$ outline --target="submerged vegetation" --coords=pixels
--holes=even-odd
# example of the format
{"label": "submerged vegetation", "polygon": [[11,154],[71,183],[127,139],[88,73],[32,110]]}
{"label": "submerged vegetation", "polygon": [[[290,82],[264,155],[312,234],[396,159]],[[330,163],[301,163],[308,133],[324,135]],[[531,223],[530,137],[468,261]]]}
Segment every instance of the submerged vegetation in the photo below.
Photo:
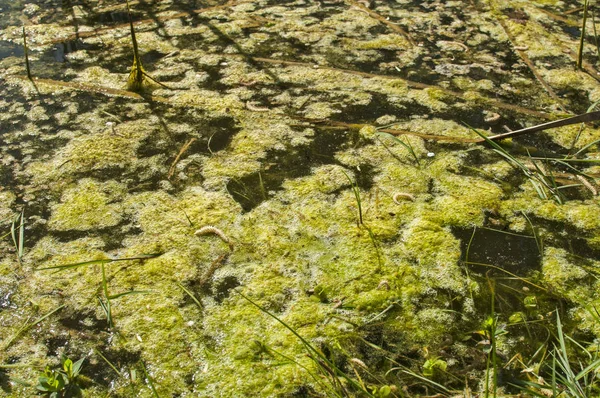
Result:
{"label": "submerged vegetation", "polygon": [[600,396],[600,228],[599,205],[600,154],[598,52],[593,1],[270,1],[66,1],[59,6],[0,1],[0,383],[2,396],[227,397],[413,397]]}

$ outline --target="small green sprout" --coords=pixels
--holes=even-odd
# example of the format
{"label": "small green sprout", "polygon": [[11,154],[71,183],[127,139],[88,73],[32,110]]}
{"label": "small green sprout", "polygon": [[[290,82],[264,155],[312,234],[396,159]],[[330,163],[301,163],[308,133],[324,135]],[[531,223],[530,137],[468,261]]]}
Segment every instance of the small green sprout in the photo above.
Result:
{"label": "small green sprout", "polygon": [[85,384],[86,378],[80,374],[81,368],[86,357],[82,358],[74,363],[71,359],[63,357],[62,370],[54,370],[47,366],[38,378],[38,384],[36,388],[40,393],[50,398],[69,398],[82,397],[82,384]]}
{"label": "small green sprout", "polygon": [[425,377],[432,378],[441,372],[445,372],[447,368],[447,362],[443,360],[438,357],[434,357],[427,360],[423,365],[423,374]]}

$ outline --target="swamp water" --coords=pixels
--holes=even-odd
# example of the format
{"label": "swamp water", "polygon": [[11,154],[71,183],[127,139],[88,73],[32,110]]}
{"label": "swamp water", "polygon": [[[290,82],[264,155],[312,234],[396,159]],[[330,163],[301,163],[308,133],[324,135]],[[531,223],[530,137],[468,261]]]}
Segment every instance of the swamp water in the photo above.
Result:
{"label": "swamp water", "polygon": [[[506,140],[500,148],[482,144],[473,128],[488,136],[584,112],[600,98],[599,61],[590,18],[587,25],[581,70],[575,70],[583,13],[580,2],[543,0],[385,1],[326,0],[304,1],[131,1],[131,13],[142,62],[148,74],[168,88],[148,80],[141,94],[125,90],[133,55],[127,7],[122,1],[0,1],[0,396],[31,397],[47,364],[56,377],[63,358],[85,359],[76,382],[88,397],[170,397],[473,396],[518,394],[523,381],[550,384],[553,349],[563,335],[575,339],[566,349],[575,373],[598,357],[599,317],[600,217],[597,192],[600,129],[593,125],[573,125]],[[22,26],[26,31],[32,80],[27,80]]]}

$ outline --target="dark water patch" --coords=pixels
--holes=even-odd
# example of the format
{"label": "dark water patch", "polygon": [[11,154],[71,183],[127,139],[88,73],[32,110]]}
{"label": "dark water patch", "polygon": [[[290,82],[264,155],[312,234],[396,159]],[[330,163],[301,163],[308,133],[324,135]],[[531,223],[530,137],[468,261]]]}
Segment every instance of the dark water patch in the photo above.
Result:
{"label": "dark water patch", "polygon": [[97,318],[95,311],[89,309],[85,310],[77,309],[79,310],[69,309],[69,314],[60,318],[59,321],[63,326],[69,329],[80,331],[85,331],[97,333],[103,332],[107,330],[108,324],[105,319],[101,319]]}
{"label": "dark water patch", "polygon": [[447,25],[451,25],[455,20],[455,16],[453,15],[448,14],[444,13],[445,14],[440,14],[440,23],[442,26]]}
{"label": "dark water patch", "polygon": [[[419,64],[423,67],[415,68],[412,64],[404,66],[399,66],[397,72],[399,77],[416,83],[420,83],[430,85],[436,85],[445,78],[435,72],[435,63],[430,60],[423,60],[424,56],[420,55],[414,63]],[[391,75],[397,75],[393,71]]]}
{"label": "dark water patch", "polygon": [[217,152],[223,150],[228,147],[232,139],[240,130],[240,128],[236,126],[235,119],[228,117],[221,118],[210,121],[209,125],[212,131],[213,131],[208,140],[205,146],[212,152]]}
{"label": "dark water patch", "polygon": [[381,24],[370,27],[368,30],[368,33],[375,37],[379,36],[380,35],[386,34],[389,32],[389,28],[385,25]]}
{"label": "dark water patch", "polygon": [[44,339],[44,343],[47,348],[48,352],[47,351],[47,356],[55,357],[64,352],[64,351],[69,345],[70,340],[66,338],[62,337],[50,337],[52,338]]}
{"label": "dark water patch", "polygon": [[370,57],[369,61],[354,61],[350,58],[348,64],[344,69],[348,69],[377,74],[397,76],[397,71],[394,69],[390,71],[381,69],[381,66],[386,64],[395,62],[398,57],[398,51],[387,49],[378,49],[378,57]]}
{"label": "dark water patch", "polygon": [[284,39],[278,36],[270,36],[269,39],[259,42],[261,43],[256,44],[252,51],[252,56],[257,57],[263,57],[267,58],[271,57],[273,53],[280,53],[279,57],[285,59],[297,59],[301,56],[299,55],[306,56],[312,52],[308,46],[296,39]]}
{"label": "dark water patch", "polygon": [[[335,8],[328,8],[327,10],[321,9],[317,11],[309,13],[308,15],[309,19],[311,17],[316,19],[320,22],[322,22],[331,17],[339,14],[343,12],[343,9],[339,7]],[[321,7],[326,6],[327,6],[326,2],[320,1]]]}
{"label": "dark water patch", "polygon": [[100,182],[115,180],[119,182],[125,181],[133,177],[134,181],[138,183],[138,177],[125,167],[118,165],[111,165],[100,169],[84,170],[71,172],[69,178],[75,181],[85,178],[91,178]]}
{"label": "dark water patch", "polygon": [[[508,231],[502,231],[485,228],[478,228],[474,234],[472,229],[464,229],[454,228],[453,233],[461,242],[461,257],[471,269],[479,273],[506,276],[507,274],[497,269],[498,268],[523,277],[528,275],[531,271],[539,269],[541,265],[541,256],[535,238],[515,234]],[[495,267],[488,267],[478,264],[488,264]]]}
{"label": "dark water patch", "polygon": [[68,62],[67,55],[75,52],[81,50],[97,51],[97,50],[101,49],[101,45],[86,43],[80,39],[73,40],[57,43],[50,51],[54,60],[61,63]]}
{"label": "dark water patch", "polygon": [[12,391],[12,385],[10,381],[10,377],[7,373],[7,369],[1,368],[0,369],[0,386],[1,390],[9,395]]}
{"label": "dark water patch", "polygon": [[[480,350],[485,346],[486,336],[481,335],[483,321],[493,315],[497,320],[497,325],[504,330],[506,335],[515,342],[515,352],[519,352],[526,358],[533,356],[540,346],[551,343],[556,332],[556,326],[555,317],[551,315],[558,310],[562,319],[568,319],[567,313],[574,306],[562,298],[554,296],[551,292],[507,275],[505,276],[488,274],[481,274],[470,272],[468,277],[478,283],[480,289],[473,301],[477,311],[480,316],[479,320],[475,319],[470,324],[471,330],[463,330],[464,335],[462,339],[467,345]],[[505,362],[511,358],[501,357],[500,359]],[[465,338],[470,335],[470,339]],[[492,314],[492,305],[494,309]]]}
{"label": "dark water patch", "polygon": [[13,56],[16,57],[23,57],[24,61],[24,48],[22,44],[15,44],[17,43],[1,40],[0,41],[0,59],[2,59]]}
{"label": "dark water patch", "polygon": [[579,40],[581,36],[581,30],[579,27],[575,26],[561,25],[561,30],[569,35],[573,38]]}
{"label": "dark water patch", "polygon": [[556,90],[557,96],[562,99],[566,104],[567,109],[575,114],[581,114],[586,113],[591,104],[589,100],[587,91],[582,89],[570,88],[568,89]]}
{"label": "dark water patch", "polygon": [[329,118],[335,121],[341,121],[347,123],[372,123],[381,116],[386,115],[393,115],[400,119],[409,117],[413,115],[421,115],[430,113],[430,108],[416,103],[404,104],[404,107],[400,107],[388,101],[387,96],[383,94],[370,92],[371,98],[369,103],[365,105],[349,105],[342,108],[343,111]]}
{"label": "dark water patch", "polygon": [[320,395],[312,386],[306,385],[301,385],[303,386],[296,387],[293,391],[288,393],[284,393],[277,395],[277,398],[297,398],[316,397]]}
{"label": "dark water patch", "polygon": [[266,3],[266,5],[271,6],[279,6],[290,5],[299,6],[302,4],[295,4],[293,3],[298,3],[298,0],[268,0]]}
{"label": "dark water patch", "polygon": [[[23,209],[25,213],[24,240],[24,248],[33,248],[43,237],[47,235],[47,230],[46,221],[50,216],[50,208],[49,203],[52,198],[45,196],[43,192],[37,191],[34,199],[25,201],[23,199],[23,195],[20,191],[17,197],[16,204],[19,208]],[[41,222],[33,222],[34,219]]]}
{"label": "dark water patch", "polygon": [[13,187],[15,184],[15,176],[13,172],[13,167],[7,166],[9,165],[1,165],[0,163],[0,186],[5,187]]}
{"label": "dark water patch", "polygon": [[[86,15],[85,18],[86,24],[91,26],[124,24],[129,22],[129,16],[127,10],[123,9],[124,10],[114,10],[99,12],[92,12]],[[135,5],[135,10],[131,8],[131,19],[133,23],[146,18],[148,17],[139,10],[140,4],[143,6],[144,2]]]}
{"label": "dark water patch", "polygon": [[58,242],[68,243],[72,241],[88,238],[99,237],[103,242],[103,250],[107,251],[111,251],[119,249],[123,247],[122,242],[125,235],[117,232],[119,229],[128,225],[129,221],[123,219],[118,225],[101,228],[94,228],[92,233],[89,231],[82,231],[73,229],[65,231],[59,231],[55,230],[49,231],[48,235],[53,236]]}
{"label": "dark water patch", "polygon": [[221,280],[214,282],[214,297],[216,302],[220,304],[224,300],[229,297],[231,290],[241,285],[237,277],[233,276],[227,276]]}
{"label": "dark water patch", "polygon": [[270,151],[262,163],[269,165],[260,171],[238,179],[232,179],[227,185],[227,190],[246,212],[251,210],[274,194],[275,191],[280,189],[283,182],[287,178],[292,178],[308,174],[310,168],[298,158],[298,162],[294,161],[286,151]]}
{"label": "dark water patch", "polygon": [[[553,141],[544,131],[540,132],[537,132],[533,134],[526,134],[512,138],[518,145],[514,145],[515,150],[520,154],[528,157],[527,150],[528,148],[530,156],[543,157],[550,154],[553,156],[568,154],[568,150]],[[519,129],[527,126],[517,127]],[[513,127],[512,130],[516,130]]]}
{"label": "dark water patch", "polygon": [[167,54],[161,52],[156,50],[151,50],[140,54],[141,61],[145,68],[149,71],[154,70],[153,65]]}
{"label": "dark water patch", "polygon": [[[181,49],[194,50],[199,50],[203,49],[207,46],[206,39],[203,34],[199,33],[193,33],[189,34],[184,34],[176,37],[176,46]],[[186,25],[188,23],[187,20],[182,24]]]}
{"label": "dark water patch", "polygon": [[[309,145],[291,148],[287,151],[274,150],[269,152],[263,162],[263,169],[256,173],[251,174],[240,179],[232,179],[227,186],[228,191],[232,196],[242,207],[244,211],[250,211],[278,191],[285,180],[301,177],[309,174],[312,167],[325,164],[340,164],[334,157],[335,152],[340,151],[358,142],[358,134],[341,130],[329,131],[322,130],[317,132]],[[372,183],[371,169],[365,164],[363,172],[358,174],[357,181],[360,187],[367,189]]]}
{"label": "dark water patch", "polygon": [[[142,374],[142,370],[136,368],[141,358],[141,354],[136,351],[131,351],[124,349],[115,349],[111,347],[99,347],[95,349],[119,370],[123,370],[130,374],[133,369],[137,370],[138,374]],[[81,371],[85,376],[89,377],[101,386],[108,387],[112,385],[117,377],[113,369],[108,366],[105,360],[98,355],[94,353],[95,361],[85,361]]]}
{"label": "dark water patch", "polygon": [[[96,66],[99,66],[105,69],[113,71],[128,72],[130,71],[133,61],[133,49],[129,46],[118,46],[120,47],[113,48],[109,51],[105,51],[105,55],[98,58]],[[149,65],[143,64],[144,68],[149,71]],[[143,52],[140,52],[140,56],[143,57]]]}
{"label": "dark water patch", "polygon": [[201,82],[200,84],[202,87],[204,89],[222,92],[228,88],[228,86],[220,81],[222,77],[221,71],[224,67],[219,65],[214,66],[204,65],[199,66],[199,70],[203,71],[208,74],[208,79]]}
{"label": "dark water patch", "polygon": [[17,306],[12,303],[11,298],[15,291],[15,289],[13,286],[9,286],[5,284],[6,285],[0,286],[0,311],[7,309],[15,309]]}
{"label": "dark water patch", "polygon": [[528,215],[534,226],[545,229],[552,233],[545,236],[544,241],[545,245],[549,245],[554,247],[561,248],[577,258],[586,259],[600,259],[600,250],[594,248],[589,245],[586,239],[593,236],[593,232],[580,229],[573,225],[565,222],[546,219],[538,217],[534,215]]}
{"label": "dark water patch", "polygon": [[539,57],[535,58],[535,63],[539,65],[544,65],[553,69],[564,68],[574,68],[574,63],[571,57],[564,54],[556,55]]}

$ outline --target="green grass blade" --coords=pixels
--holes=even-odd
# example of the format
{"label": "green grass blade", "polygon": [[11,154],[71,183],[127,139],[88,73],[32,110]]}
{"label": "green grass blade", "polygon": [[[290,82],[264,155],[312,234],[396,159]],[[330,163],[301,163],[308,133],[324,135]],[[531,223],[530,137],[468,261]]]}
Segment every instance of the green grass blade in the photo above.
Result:
{"label": "green grass blade", "polygon": [[242,297],[261,311],[277,321],[287,329],[299,339],[310,354],[313,354],[327,365],[332,370],[338,375],[342,377],[356,388],[370,397],[374,397],[371,393],[363,389],[359,384],[337,368],[321,351],[317,349],[287,324],[276,316],[240,292],[236,292]]}
{"label": "green grass blade", "polygon": [[92,260],[76,263],[40,268],[36,269],[35,271],[49,270],[53,270],[62,271],[68,269],[75,268],[83,266],[99,264],[105,264],[115,262],[126,261],[141,260],[153,258],[160,256],[163,253],[154,253],[152,254],[145,254],[133,257],[122,258],[112,259],[106,259]]}
{"label": "green grass blade", "polygon": [[152,379],[148,373],[145,365],[143,361],[141,361],[142,370],[143,370],[145,377],[153,393],[154,397],[159,398],[159,396],[155,387]]}
{"label": "green grass blade", "polygon": [[103,355],[102,354],[99,350],[95,349],[94,348],[94,352],[104,360],[109,366],[120,378],[124,378],[124,377],[114,365]]}
{"label": "green grass blade", "polygon": [[359,220],[360,224],[363,225],[362,205],[361,202],[360,192],[358,188],[358,184],[350,178],[350,176],[344,171],[342,171],[350,183],[357,203],[358,208]]}
{"label": "green grass blade", "polygon": [[112,295],[108,297],[111,300],[113,300],[124,296],[138,294],[145,294],[152,293],[152,291],[150,290],[144,290],[140,291],[129,291]]}
{"label": "green grass blade", "polygon": [[[391,134],[383,132],[377,132],[377,135],[390,138],[404,147],[410,154],[414,159],[418,166],[420,166],[419,158],[418,157],[414,151],[414,150],[410,144],[411,143],[406,143],[397,137]],[[381,140],[379,141],[385,146]]]}
{"label": "green grass blade", "polygon": [[597,360],[593,362],[582,370],[576,375],[575,376],[575,380],[579,380],[583,378],[589,374],[590,373],[597,371],[600,366],[600,359]]}
{"label": "green grass blade", "polygon": [[23,251],[24,243],[24,209],[23,209],[20,216],[19,238],[18,251],[18,255],[19,261],[21,261],[23,257],[24,249]]}
{"label": "green grass blade", "polygon": [[60,310],[66,306],[63,304],[47,313],[34,321],[30,323],[27,323],[17,331],[17,333],[10,338],[5,344],[3,348],[6,349],[10,347],[21,335],[32,327],[38,324]]}
{"label": "green grass blade", "polygon": [[25,60],[26,66],[26,71],[28,79],[32,80],[32,76],[31,74],[29,58],[28,53],[28,48],[27,44],[25,27],[23,25],[22,29],[23,41]]}
{"label": "green grass blade", "polygon": [[108,299],[105,303],[99,295],[97,298],[101,307],[105,314],[107,318],[108,327],[111,328],[113,327],[111,311],[110,305],[110,301]]}
{"label": "green grass blade", "polygon": [[[587,144],[576,152],[573,156],[574,157],[578,156],[580,154],[589,148],[599,143],[600,143],[600,139],[598,140],[596,140],[588,144]],[[573,159],[570,161],[578,161],[574,159]],[[593,161],[598,161],[597,159],[593,159]]]}
{"label": "green grass blade", "polygon": [[540,237],[538,229],[533,224],[529,217],[523,212],[522,213],[523,215],[529,224],[532,230],[533,236],[536,242],[540,255],[543,254],[543,248],[544,250],[543,241],[541,237]]}
{"label": "green grass blade", "polygon": [[510,385],[519,389],[524,393],[531,395],[535,397],[544,398],[548,398],[548,396],[541,393],[525,387],[529,387],[537,389],[547,389],[547,386],[542,385],[540,384],[527,381],[519,381],[519,384],[507,383]]}
{"label": "green grass blade", "polygon": [[305,366],[300,363],[294,359],[281,353],[270,347],[266,348],[271,352],[277,355],[282,357],[298,366],[307,372],[315,382],[325,390],[329,391],[331,393],[335,396],[341,398],[342,396],[329,386],[324,383],[312,372]]}
{"label": "green grass blade", "polygon": [[450,394],[450,390],[447,389],[447,388],[440,384],[423,376],[417,374],[411,371],[405,370],[401,370],[401,372],[405,373],[413,377],[426,382],[427,383],[433,386],[445,394]]}
{"label": "green grass blade", "polygon": [[21,258],[19,255],[19,249],[20,245],[19,241],[17,237],[17,227],[20,231],[22,224],[22,212],[21,214],[17,214],[13,219],[11,226],[10,232],[15,250],[17,254],[17,259],[19,263],[20,265],[21,263]]}
{"label": "green grass blade", "polygon": [[203,305],[201,303],[195,296],[191,291],[184,287],[181,283],[177,282],[177,285],[188,295],[201,310],[203,309]]}

